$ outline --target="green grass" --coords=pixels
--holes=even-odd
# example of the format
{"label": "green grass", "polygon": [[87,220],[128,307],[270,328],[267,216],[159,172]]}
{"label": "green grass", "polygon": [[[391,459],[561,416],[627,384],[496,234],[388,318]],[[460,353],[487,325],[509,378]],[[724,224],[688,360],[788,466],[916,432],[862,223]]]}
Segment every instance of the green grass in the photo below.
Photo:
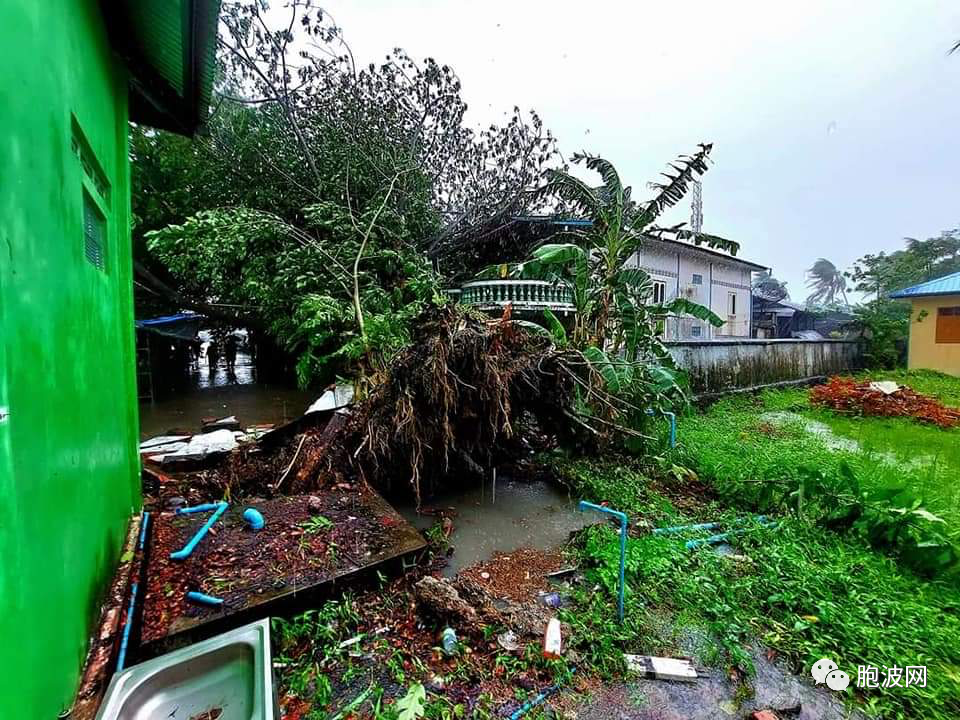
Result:
{"label": "green grass", "polygon": [[[830,656],[856,677],[856,665],[928,665],[928,687],[891,690],[847,691],[847,701],[884,718],[956,718],[960,712],[960,589],[945,582],[925,580],[899,567],[890,557],[872,550],[856,535],[836,533],[816,526],[810,519],[785,516],[775,530],[754,527],[732,543],[752,561],[734,562],[707,549],[685,551],[681,540],[642,533],[628,541],[626,622],[616,623],[614,604],[619,547],[615,531],[605,525],[590,529],[581,540],[582,564],[591,568],[589,579],[604,591],[586,589],[577,595],[577,605],[563,614],[574,630],[573,641],[592,669],[612,674],[621,669],[621,652],[632,649],[654,654],[690,654],[678,639],[692,630],[709,635],[699,661],[722,665],[729,662],[750,670],[749,646],[756,641],[779,652],[797,674],[804,675],[818,658]],[[735,504],[708,503],[681,513],[663,491],[684,486],[681,477],[653,482],[636,469],[615,464],[580,461],[554,465],[566,482],[587,497],[607,500],[629,513],[634,524],[655,526],[708,516],[726,523],[747,513]],[[739,456],[749,463],[748,452]]]}
{"label": "green grass", "polygon": [[[713,482],[722,491],[750,497],[750,487],[764,480],[796,481],[807,468],[816,467],[829,477],[839,476],[841,463],[852,467],[864,487],[876,491],[899,486],[921,501],[924,507],[947,521],[946,534],[955,539],[960,538],[960,428],[945,430],[908,419],[846,416],[809,406],[807,390],[795,389],[722,399],[702,414],[681,419],[679,428],[680,450],[676,457]],[[897,380],[948,402],[960,397],[960,379],[926,372],[895,375]],[[860,445],[857,449],[835,448],[825,439],[804,429],[803,417],[827,425],[835,435]],[[767,413],[795,413],[797,422],[768,419]]]}

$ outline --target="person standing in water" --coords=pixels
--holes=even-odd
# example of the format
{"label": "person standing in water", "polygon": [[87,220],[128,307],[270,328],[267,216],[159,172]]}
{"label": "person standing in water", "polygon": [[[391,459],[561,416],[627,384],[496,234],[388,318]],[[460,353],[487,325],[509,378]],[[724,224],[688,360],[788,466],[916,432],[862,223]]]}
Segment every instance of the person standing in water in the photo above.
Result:
{"label": "person standing in water", "polygon": [[224,354],[228,374],[233,374],[235,369],[235,364],[238,347],[237,339],[234,334],[229,334],[225,341]]}
{"label": "person standing in water", "polygon": [[216,370],[219,360],[219,347],[216,340],[211,340],[207,348],[207,352],[208,370],[210,374],[214,374]]}

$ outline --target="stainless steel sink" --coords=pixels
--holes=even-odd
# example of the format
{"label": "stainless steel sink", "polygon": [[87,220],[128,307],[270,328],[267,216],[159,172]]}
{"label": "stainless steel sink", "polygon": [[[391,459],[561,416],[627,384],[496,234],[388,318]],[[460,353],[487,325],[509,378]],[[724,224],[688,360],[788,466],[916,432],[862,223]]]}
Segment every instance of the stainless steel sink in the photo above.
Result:
{"label": "stainless steel sink", "polygon": [[131,667],[113,677],[96,720],[274,720],[279,717],[273,686],[269,628],[269,618],[259,621]]}

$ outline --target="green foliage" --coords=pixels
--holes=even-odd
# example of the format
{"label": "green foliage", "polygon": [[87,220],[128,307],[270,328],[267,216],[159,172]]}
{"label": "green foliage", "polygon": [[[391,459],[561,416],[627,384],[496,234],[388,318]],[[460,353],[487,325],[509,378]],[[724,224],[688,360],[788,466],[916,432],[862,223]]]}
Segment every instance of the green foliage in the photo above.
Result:
{"label": "green foliage", "polygon": [[297,358],[297,376],[302,385],[327,383],[337,374],[373,377],[408,340],[411,320],[427,303],[438,299],[431,265],[425,254],[443,233],[494,214],[521,194],[557,156],[555,140],[534,113],[514,112],[506,123],[477,131],[465,124],[460,82],[452,68],[430,59],[419,65],[401,50],[392,51],[383,64],[357,68],[340,31],[316,4],[299,2],[271,9],[258,0],[224,4],[221,20],[217,109],[194,144],[161,132],[134,128],[131,146],[139,307],[146,295],[172,309],[190,308],[230,325],[245,326],[268,335]]}
{"label": "green foliage", "polygon": [[863,355],[866,366],[874,369],[891,368],[902,365],[906,357],[906,349],[911,311],[909,304],[881,298],[856,307],[854,314],[863,331],[864,348]]}
{"label": "green foliage", "polygon": [[422,684],[417,683],[410,686],[407,692],[396,704],[398,712],[398,720],[417,720],[424,715],[425,710],[424,705],[426,698],[426,691]]}
{"label": "green foliage", "polygon": [[[825,530],[804,518],[785,517],[775,530],[747,525],[748,532],[731,538],[737,553],[751,560],[734,561],[705,548],[687,552],[681,538],[643,534],[628,539],[626,620],[622,626],[616,622],[615,595],[620,543],[616,531],[607,525],[594,526],[581,535],[578,550],[591,582],[601,586],[603,593],[586,590],[576,594],[576,606],[562,611],[562,619],[573,627],[578,649],[593,668],[604,674],[620,673],[624,648],[641,648],[653,654],[695,654],[702,664],[733,664],[750,671],[753,663],[748,648],[756,640],[777,651],[795,673],[806,676],[812,663],[824,656],[836,658],[843,666],[927,664],[930,677],[941,678],[926,688],[912,687],[896,692],[869,690],[847,698],[869,712],[887,718],[926,717],[947,720],[960,711],[960,616],[960,590],[946,583],[926,581],[900,570],[890,559],[873,551],[855,537]],[[565,479],[585,498],[609,499],[612,506],[656,526],[703,521],[659,508],[668,504],[650,481],[630,467],[579,461],[554,463]],[[703,508],[710,519],[728,525],[746,513],[745,508]],[[688,638],[703,636],[692,650]],[[747,460],[753,449],[748,447],[740,455]]]}
{"label": "green foliage", "polygon": [[[632,189],[624,186],[614,165],[603,158],[587,155],[575,155],[573,160],[600,174],[603,184],[597,189],[565,171],[550,169],[545,174],[548,183],[537,192],[540,197],[554,197],[567,211],[591,222],[589,227],[565,231],[556,236],[557,241],[537,247],[528,261],[513,267],[514,276],[544,279],[566,283],[571,287],[576,313],[572,344],[582,350],[591,344],[615,356],[623,354],[628,361],[636,360],[665,362],[667,354],[656,338],[655,326],[665,315],[690,314],[719,326],[723,322],[709,310],[687,300],[679,299],[664,305],[650,306],[653,288],[649,275],[638,267],[628,267],[628,262],[640,249],[644,237],[659,214],[682,198],[690,181],[704,172],[711,146],[701,145],[698,154],[683,157],[666,184],[654,184],[657,194],[649,201],[638,203],[631,199]],[[709,236],[701,240],[713,245],[729,243]]]}
{"label": "green foliage", "polygon": [[960,271],[960,228],[943,232],[939,237],[924,240],[906,239],[906,248],[888,254],[884,253],[863,255],[854,265],[848,276],[855,282],[855,290],[874,295],[874,300],[881,300],[890,292],[955,272]]}
{"label": "green foliage", "polygon": [[[435,278],[423,257],[406,246],[404,239],[405,219],[390,211],[381,214],[359,267],[360,301],[365,320],[365,334],[360,334],[353,305],[351,270],[361,240],[345,207],[330,203],[318,203],[305,208],[306,228],[298,227],[271,213],[243,208],[203,211],[181,223],[147,233],[148,249],[179,279],[187,292],[207,294],[220,302],[249,309],[266,322],[268,331],[288,350],[298,356],[297,371],[301,385],[328,381],[338,374],[351,375],[369,352],[374,366],[381,365],[408,342],[412,321],[428,303],[438,298]],[[362,211],[357,222],[362,224],[370,218]]]}
{"label": "green foliage", "polygon": [[[920,573],[938,574],[955,568],[960,537],[960,494],[947,479],[960,471],[960,456],[956,448],[956,432],[873,418],[848,418],[808,407],[805,391],[769,391],[758,398],[738,398],[719,401],[705,415],[683,419],[677,456],[730,500],[761,511],[791,511],[822,522],[829,527],[854,530],[874,546],[889,551]],[[805,418],[827,425],[854,441],[831,440],[820,431],[812,432],[804,424]],[[922,462],[924,447],[932,450],[927,462]],[[793,415],[764,415],[789,410]]]}

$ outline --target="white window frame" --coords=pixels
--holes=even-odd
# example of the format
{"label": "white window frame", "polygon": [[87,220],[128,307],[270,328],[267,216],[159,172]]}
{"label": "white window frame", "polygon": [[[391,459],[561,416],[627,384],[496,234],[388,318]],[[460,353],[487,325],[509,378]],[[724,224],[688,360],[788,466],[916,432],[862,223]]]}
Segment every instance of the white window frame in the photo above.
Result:
{"label": "white window frame", "polygon": [[737,293],[729,290],[728,295],[728,315],[735,317],[737,314]]}
{"label": "white window frame", "polygon": [[652,280],[653,290],[651,298],[651,302],[654,304],[661,304],[665,302],[666,296],[666,281]]}
{"label": "white window frame", "polygon": [[703,285],[703,275],[695,273],[692,276],[692,285]]}

